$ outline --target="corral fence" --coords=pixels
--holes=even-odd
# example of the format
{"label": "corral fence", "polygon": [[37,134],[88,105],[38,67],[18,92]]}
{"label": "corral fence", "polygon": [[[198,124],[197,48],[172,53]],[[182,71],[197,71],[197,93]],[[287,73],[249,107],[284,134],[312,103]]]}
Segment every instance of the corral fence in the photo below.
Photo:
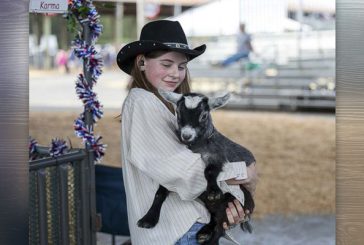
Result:
{"label": "corral fence", "polygon": [[219,37],[206,42],[209,47],[203,57],[191,62],[189,69],[190,73],[193,78],[192,89],[207,94],[214,94],[229,91],[233,96],[225,108],[242,109],[285,110],[291,111],[302,110],[312,110],[334,112],[336,105],[335,49],[335,30],[316,30],[318,31],[305,32],[298,43],[297,33],[283,33],[257,34],[253,40],[253,46],[258,55],[254,54],[247,60],[243,60],[225,68],[217,67],[213,65],[215,61],[221,61],[233,53],[236,45],[234,37]]}
{"label": "corral fence", "polygon": [[87,152],[85,149],[73,149],[69,152],[61,156],[55,158],[50,156],[46,147],[37,147],[37,154],[43,158],[35,160],[29,162],[29,171],[30,204],[29,208],[30,212],[29,219],[29,244],[33,245],[46,245],[50,244],[71,245],[75,244],[86,245],[96,245],[96,234],[97,226],[96,222],[95,189],[95,172],[92,151]]}

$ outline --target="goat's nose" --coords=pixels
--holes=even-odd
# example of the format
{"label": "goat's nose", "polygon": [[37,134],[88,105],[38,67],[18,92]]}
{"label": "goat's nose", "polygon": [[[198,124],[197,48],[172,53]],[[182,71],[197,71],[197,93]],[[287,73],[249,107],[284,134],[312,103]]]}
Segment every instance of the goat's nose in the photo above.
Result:
{"label": "goat's nose", "polygon": [[190,134],[182,134],[182,139],[186,141],[190,140],[192,137],[192,135]]}
{"label": "goat's nose", "polygon": [[190,126],[186,125],[188,126],[184,126],[181,130],[181,137],[183,141],[189,142],[193,141],[196,136],[196,130]]}

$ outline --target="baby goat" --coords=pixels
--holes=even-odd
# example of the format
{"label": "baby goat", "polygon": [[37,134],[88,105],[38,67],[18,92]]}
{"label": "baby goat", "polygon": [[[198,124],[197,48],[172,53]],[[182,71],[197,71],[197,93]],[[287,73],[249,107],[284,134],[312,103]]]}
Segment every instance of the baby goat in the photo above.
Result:
{"label": "baby goat", "polygon": [[[227,102],[230,96],[229,94],[219,97],[213,98],[209,98],[201,94],[196,93],[180,94],[159,90],[159,92],[164,99],[176,105],[176,109],[178,125],[177,134],[181,142],[187,145],[189,149],[195,153],[200,153],[206,165],[204,173],[207,181],[207,189],[199,197],[204,203],[211,215],[210,223],[204,226],[197,234],[197,239],[200,244],[218,244],[220,237],[224,235],[223,222],[228,222],[225,211],[228,203],[233,201],[235,197],[229,193],[224,194],[219,187],[216,180],[223,167],[225,162],[235,162],[244,161],[247,166],[256,161],[253,154],[247,149],[233,142],[217,131],[213,125],[210,113],[211,110],[224,106]],[[137,226],[145,228],[152,228],[158,223],[161,207],[169,192],[166,188],[160,186],[155,196],[152,206],[144,217],[138,221]],[[250,215],[253,211],[255,206],[251,193],[242,186],[245,198],[244,209],[251,211],[247,220],[240,225],[242,229],[251,232],[251,226],[249,222]]]}

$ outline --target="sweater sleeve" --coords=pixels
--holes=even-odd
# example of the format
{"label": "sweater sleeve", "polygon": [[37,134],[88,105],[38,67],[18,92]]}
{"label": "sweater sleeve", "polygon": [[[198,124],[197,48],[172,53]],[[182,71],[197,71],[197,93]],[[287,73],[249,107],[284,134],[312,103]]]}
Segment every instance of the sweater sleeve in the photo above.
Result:
{"label": "sweater sleeve", "polygon": [[206,188],[207,183],[204,176],[204,170],[205,166],[199,154],[194,153],[187,148],[184,144],[180,143],[175,133],[175,127],[174,117],[155,95],[144,93],[145,97],[136,97],[130,104],[125,112],[127,112],[126,120],[122,122],[129,125],[124,125],[129,131],[128,154],[127,156],[131,164],[138,168],[144,174],[171,191],[175,192],[184,200],[192,200],[198,197]]}

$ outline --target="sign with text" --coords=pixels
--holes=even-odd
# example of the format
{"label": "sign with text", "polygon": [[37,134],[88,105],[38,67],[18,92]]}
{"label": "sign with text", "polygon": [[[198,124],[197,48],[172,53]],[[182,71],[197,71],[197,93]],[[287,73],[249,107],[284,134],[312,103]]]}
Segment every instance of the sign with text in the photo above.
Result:
{"label": "sign with text", "polygon": [[68,8],[68,0],[30,0],[29,8],[29,12],[36,13],[63,13],[67,12]]}

